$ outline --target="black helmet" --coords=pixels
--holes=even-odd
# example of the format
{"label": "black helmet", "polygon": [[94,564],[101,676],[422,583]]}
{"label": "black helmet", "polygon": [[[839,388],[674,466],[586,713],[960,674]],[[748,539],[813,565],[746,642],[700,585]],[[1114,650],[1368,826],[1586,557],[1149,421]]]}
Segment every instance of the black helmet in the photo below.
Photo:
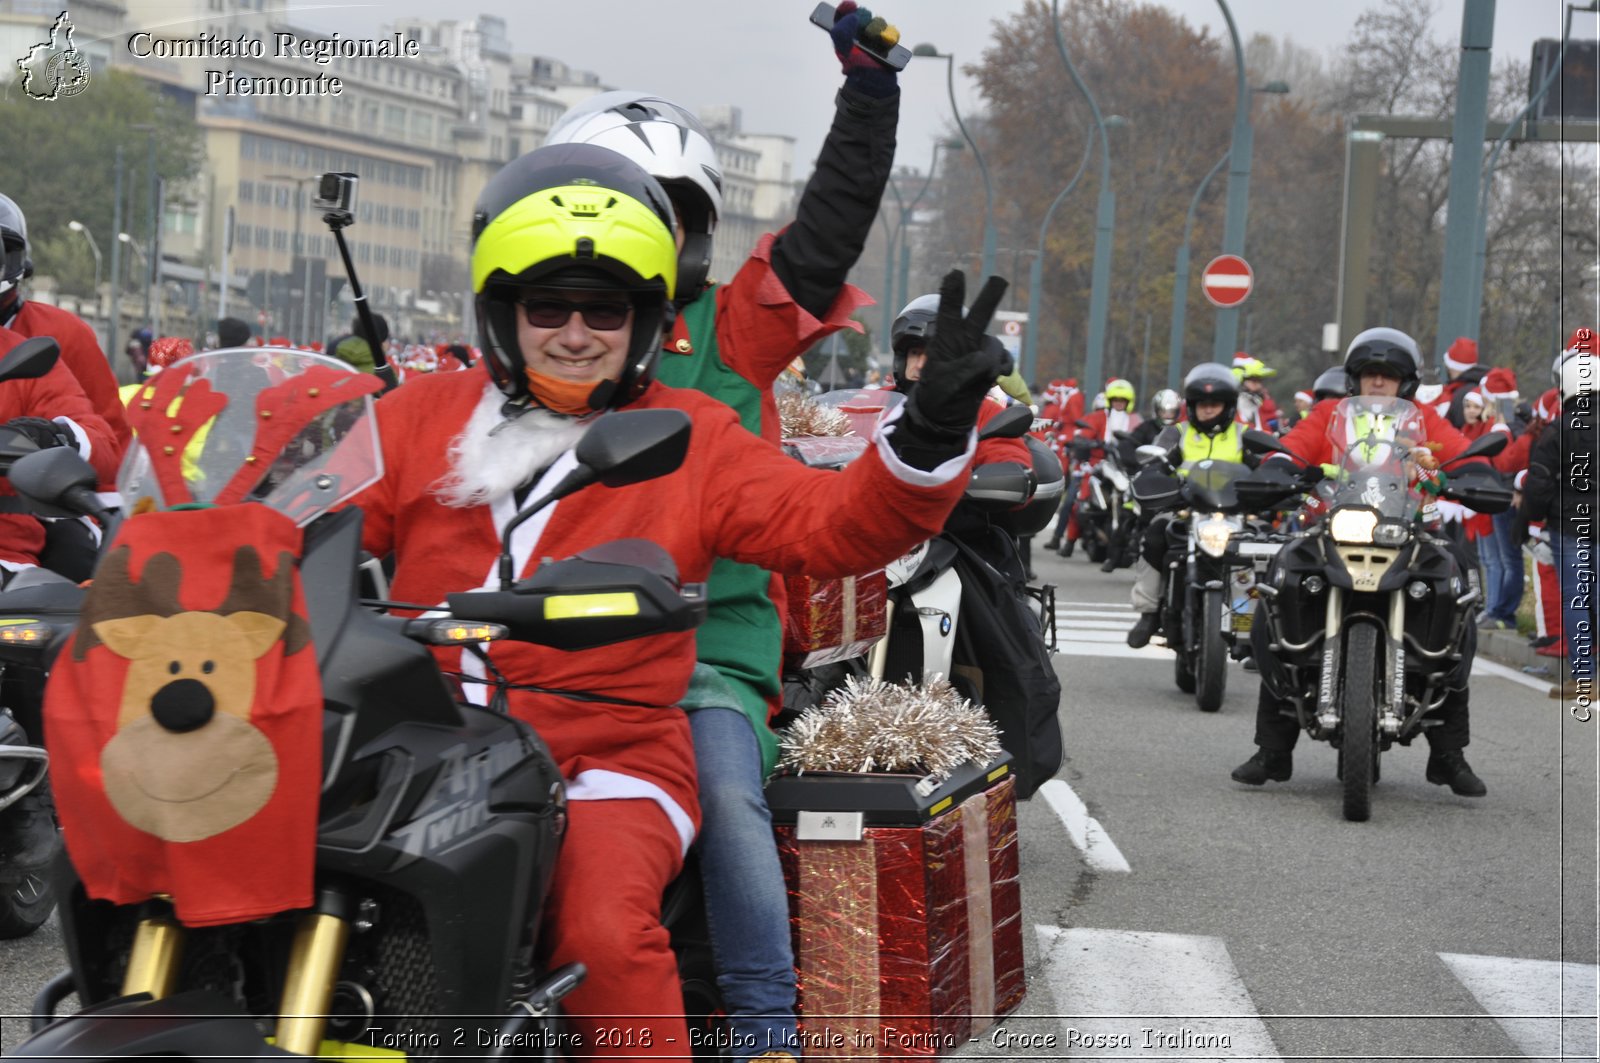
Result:
{"label": "black helmet", "polygon": [[1312,389],[1314,400],[1318,402],[1331,398],[1337,399],[1345,397],[1348,393],[1345,369],[1341,366],[1335,366],[1324,371],[1315,378]]}
{"label": "black helmet", "polygon": [[893,369],[897,387],[903,390],[907,353],[912,346],[925,346],[934,334],[940,296],[934,293],[916,297],[902,309],[893,322],[890,334],[893,357]]}
{"label": "black helmet", "polygon": [[[1187,374],[1184,383],[1184,396],[1189,416],[1189,422],[1196,430],[1209,435],[1216,435],[1235,419],[1239,395],[1239,382],[1230,368],[1219,363],[1208,362],[1199,364]],[[1197,416],[1197,405],[1202,402],[1221,402],[1224,409],[1217,417],[1202,421]]]}
{"label": "black helmet", "polygon": [[490,179],[478,197],[473,216],[472,276],[478,325],[493,382],[515,404],[533,403],[517,333],[517,299],[528,284],[624,291],[635,309],[630,346],[620,379],[599,383],[587,401],[595,411],[624,405],[640,395],[653,378],[663,330],[671,321],[678,262],[673,209],[661,185],[633,161],[608,149],[583,143],[542,147],[509,163]]}
{"label": "black helmet", "polygon": [[1409,400],[1414,396],[1420,383],[1419,371],[1420,359],[1415,341],[1408,335],[1396,329],[1385,327],[1366,329],[1353,339],[1347,351],[1344,366],[1347,394],[1359,394],[1359,378],[1364,370],[1380,368],[1401,381],[1399,396]]}

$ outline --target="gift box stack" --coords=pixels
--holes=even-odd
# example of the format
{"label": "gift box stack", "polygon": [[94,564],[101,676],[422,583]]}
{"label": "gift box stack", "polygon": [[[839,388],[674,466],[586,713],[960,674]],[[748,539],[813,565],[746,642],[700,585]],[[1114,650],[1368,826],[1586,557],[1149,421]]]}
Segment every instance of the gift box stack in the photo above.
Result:
{"label": "gift box stack", "polygon": [[775,778],[769,792],[790,898],[805,1058],[947,1055],[1018,1006],[1025,993],[1015,793],[1007,756],[985,766],[969,765],[935,788],[917,775],[813,773]]}
{"label": "gift box stack", "polygon": [[786,577],[787,619],[785,626],[785,655],[798,658],[797,667],[812,668],[862,655],[886,634],[888,589],[885,573],[881,570],[866,575],[836,579],[817,579],[801,576]]}

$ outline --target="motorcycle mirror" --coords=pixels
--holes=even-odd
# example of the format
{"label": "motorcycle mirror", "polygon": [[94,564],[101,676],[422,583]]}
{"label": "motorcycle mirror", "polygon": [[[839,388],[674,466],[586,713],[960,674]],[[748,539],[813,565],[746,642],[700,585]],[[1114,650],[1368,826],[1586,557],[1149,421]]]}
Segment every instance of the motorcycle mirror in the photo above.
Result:
{"label": "motorcycle mirror", "polygon": [[1260,453],[1278,452],[1293,456],[1293,452],[1289,450],[1280,443],[1277,438],[1269,433],[1256,429],[1248,429],[1243,432],[1242,440],[1245,446],[1253,452]]}
{"label": "motorcycle mirror", "polygon": [[1508,444],[1509,436],[1503,432],[1490,432],[1473,441],[1461,454],[1442,464],[1446,468],[1466,460],[1477,457],[1491,457],[1500,453]]}
{"label": "motorcycle mirror", "polygon": [[1017,405],[1008,407],[994,416],[982,427],[978,430],[978,440],[984,440],[994,438],[1023,438],[1032,427],[1033,417],[1032,411],[1026,406]]}
{"label": "motorcycle mirror", "polygon": [[42,377],[49,373],[59,359],[60,349],[57,341],[48,337],[35,337],[23,341],[15,346],[0,359],[0,381],[35,379]]}
{"label": "motorcycle mirror", "polygon": [[1480,480],[1473,478],[1475,482],[1464,479],[1454,480],[1447,484],[1441,493],[1442,497],[1462,504],[1478,513],[1495,514],[1508,510],[1512,502],[1512,491],[1503,485],[1487,478]]}
{"label": "motorcycle mirror", "polygon": [[1165,459],[1168,454],[1168,449],[1153,443],[1139,446],[1135,451],[1141,465],[1150,465]]}
{"label": "motorcycle mirror", "polygon": [[687,413],[674,409],[612,411],[596,419],[573,450],[578,465],[534,504],[518,512],[504,527],[498,571],[502,590],[510,590],[514,577],[510,541],[516,528],[549,505],[595,482],[611,487],[621,487],[657,478],[676,470],[682,463],[689,445],[691,421]]}
{"label": "motorcycle mirror", "polygon": [[8,477],[13,487],[35,505],[35,511],[43,515],[70,517],[88,515],[100,519],[104,512],[95,493],[98,478],[90,464],[69,447],[53,447],[20,456],[11,466]]}
{"label": "motorcycle mirror", "polygon": [[1132,439],[1131,434],[1125,430],[1115,430],[1112,435],[1120,441],[1128,441]]}

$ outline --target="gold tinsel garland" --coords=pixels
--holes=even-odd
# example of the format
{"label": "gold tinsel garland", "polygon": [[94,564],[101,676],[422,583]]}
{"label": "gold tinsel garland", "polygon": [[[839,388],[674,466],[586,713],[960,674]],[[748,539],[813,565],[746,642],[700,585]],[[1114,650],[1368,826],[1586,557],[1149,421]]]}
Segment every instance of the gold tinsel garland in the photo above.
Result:
{"label": "gold tinsel garland", "polygon": [[963,698],[942,678],[926,686],[903,686],[851,676],[844,687],[829,694],[820,706],[806,711],[780,737],[780,767],[796,771],[909,772],[943,779],[969,760],[986,766],[1002,753],[997,727],[982,711]]}
{"label": "gold tinsel garland", "polygon": [[791,392],[778,395],[776,402],[780,421],[782,437],[786,439],[805,436],[841,436],[851,433],[851,423],[848,417],[836,408],[821,405],[802,394]]}

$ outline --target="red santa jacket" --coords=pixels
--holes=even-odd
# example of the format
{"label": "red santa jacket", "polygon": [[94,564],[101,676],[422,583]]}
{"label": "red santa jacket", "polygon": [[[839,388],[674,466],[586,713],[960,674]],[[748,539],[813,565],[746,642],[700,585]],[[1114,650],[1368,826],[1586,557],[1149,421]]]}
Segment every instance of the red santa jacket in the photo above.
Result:
{"label": "red santa jacket", "polygon": [[[515,548],[520,576],[538,566],[522,559],[561,558],[612,539],[643,536],[664,546],[686,581],[705,580],[716,557],[723,556],[781,573],[831,577],[870,571],[938,532],[966,484],[965,457],[929,474],[908,469],[889,457],[884,440],[842,472],[808,469],[741,427],[731,409],[699,393],[653,384],[631,408],[682,408],[695,419],[688,454],[678,471],[653,481],[617,489],[594,485],[564,499],[521,526]],[[687,718],[673,707],[686,691],[695,658],[694,633],[665,634],[592,650],[566,652],[519,643],[493,643],[492,660],[513,680],[637,703],[583,702],[549,694],[512,693],[512,711],[538,728],[569,781],[569,800],[644,797],[660,804],[688,848],[697,820],[694,759]],[[366,512],[365,546],[376,555],[397,554],[392,596],[404,601],[436,603],[447,593],[483,587],[494,572],[501,528],[515,510],[511,497],[464,509],[447,508],[436,499],[437,484],[450,470],[449,445],[480,404],[502,402],[482,370],[418,377],[378,403],[385,477],[356,500]],[[572,467],[569,453],[545,472],[546,483]],[[460,668],[460,656],[450,656],[446,667]]]}
{"label": "red santa jacket", "polygon": [[[1280,442],[1304,465],[1324,464],[1332,460],[1332,445],[1328,437],[1329,422],[1338,406],[1338,401],[1326,400],[1316,404],[1292,430],[1281,438]],[[1427,442],[1440,444],[1435,456],[1442,462],[1446,462],[1458,456],[1469,445],[1469,440],[1430,407],[1417,406],[1427,434]]]}
{"label": "red santa jacket", "polygon": [[[79,453],[90,462],[102,482],[113,482],[122,453],[109,425],[97,414],[72,372],[59,360],[45,376],[30,380],[0,381],[0,424],[19,417],[36,417],[61,422],[75,438]],[[37,518],[26,514],[0,514],[0,562],[35,565],[44,543],[44,530]],[[24,337],[7,329],[0,329],[0,356],[22,342]],[[16,494],[8,482],[0,482],[0,497]]]}
{"label": "red santa jacket", "polygon": [[119,453],[126,450],[131,437],[115,376],[93,330],[80,318],[66,310],[30,300],[24,303],[7,328],[25,338],[47,336],[56,340],[62,350],[60,359],[75,376],[94,409],[110,428],[116,440]]}

